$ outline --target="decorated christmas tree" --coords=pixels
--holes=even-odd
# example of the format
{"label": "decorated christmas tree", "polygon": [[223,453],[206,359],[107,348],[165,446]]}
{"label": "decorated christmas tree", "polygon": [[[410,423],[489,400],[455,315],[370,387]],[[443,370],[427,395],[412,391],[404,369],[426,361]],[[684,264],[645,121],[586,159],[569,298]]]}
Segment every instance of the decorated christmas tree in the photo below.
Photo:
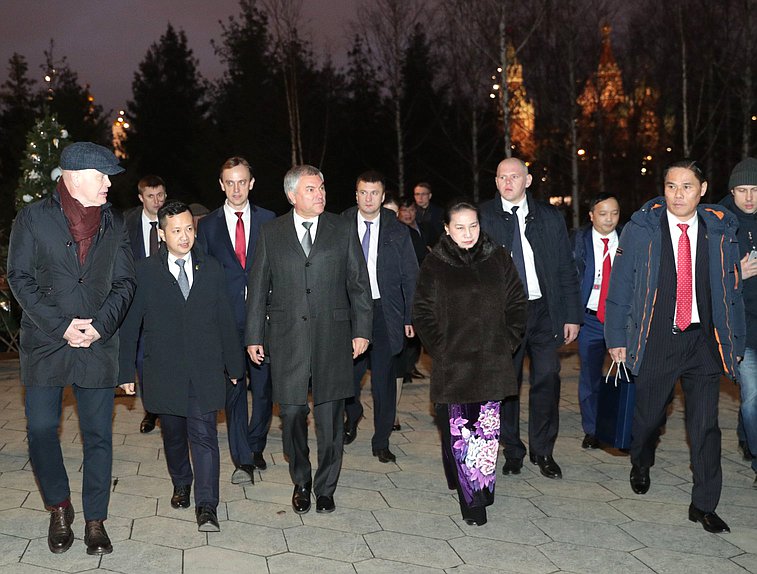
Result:
{"label": "decorated christmas tree", "polygon": [[22,162],[22,173],[16,193],[16,209],[37,201],[51,194],[55,188],[61,173],[59,166],[60,155],[63,148],[69,143],[68,133],[46,109],[43,117],[37,121],[27,136],[26,156]]}

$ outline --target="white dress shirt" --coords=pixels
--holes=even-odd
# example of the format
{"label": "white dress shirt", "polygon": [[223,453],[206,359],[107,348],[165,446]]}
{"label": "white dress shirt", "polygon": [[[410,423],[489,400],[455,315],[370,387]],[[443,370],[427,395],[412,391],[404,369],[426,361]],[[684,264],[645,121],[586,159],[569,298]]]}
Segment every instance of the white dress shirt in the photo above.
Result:
{"label": "white dress shirt", "polygon": [[500,196],[502,202],[503,210],[511,213],[514,206],[518,207],[516,214],[518,220],[524,261],[528,288],[528,300],[536,300],[542,297],[539,282],[536,271],[533,251],[528,240],[525,235],[526,227],[526,217],[529,212],[527,198],[524,196],[520,202],[516,204],[510,202]]}
{"label": "white dress shirt", "polygon": [[[150,241],[151,221],[158,222],[158,219],[150,220],[143,208],[141,215],[143,241],[144,251],[146,257],[150,255]],[[158,243],[160,243],[160,239],[158,237]]]}
{"label": "white dress shirt", "polygon": [[[692,278],[692,305],[691,322],[692,324],[700,322],[697,303],[696,280],[696,260],[698,229],[698,215],[696,212],[693,217],[686,221],[680,221],[669,210],[667,216],[676,267],[678,269],[678,243],[683,231],[678,226],[679,223],[688,224],[687,234],[690,243],[692,270],[691,274]],[[674,325],[676,325],[676,318],[674,315]]]}
{"label": "white dress shirt", "polygon": [[[236,212],[241,210],[234,209],[230,206],[227,199],[223,206],[226,224],[232,246],[235,248],[236,232],[236,228],[238,219]],[[247,252],[247,246],[249,245],[250,229],[250,203],[248,201],[242,211],[242,218],[245,234],[245,255]]]}
{"label": "white dress shirt", "polygon": [[587,304],[587,308],[597,312],[602,282],[602,274],[604,259],[604,243],[601,238],[609,238],[608,248],[611,264],[613,263],[618,244],[618,235],[614,229],[610,234],[604,236],[592,227],[592,241],[594,257],[594,283]]}
{"label": "white dress shirt", "polygon": [[[191,288],[193,284],[193,269],[191,252],[181,258],[185,261],[184,268],[187,275],[189,287]],[[174,278],[178,280],[180,267],[176,263],[178,258],[169,252],[167,260],[169,270],[174,277]]]}
{"label": "white dress shirt", "polygon": [[365,222],[370,221],[371,225],[371,233],[369,243],[369,250],[367,263],[367,267],[370,281],[372,296],[373,300],[381,298],[377,278],[377,265],[380,213],[374,220],[366,220],[358,210],[357,218],[358,237],[362,247],[362,242],[367,229]]}
{"label": "white dress shirt", "polygon": [[306,219],[297,214],[297,212],[293,210],[293,215],[294,225],[298,241],[301,245],[304,236],[307,231],[305,227],[301,224],[304,222],[312,222],[313,224],[310,228],[311,239],[314,245],[315,242],[317,231],[319,216],[310,219]]}

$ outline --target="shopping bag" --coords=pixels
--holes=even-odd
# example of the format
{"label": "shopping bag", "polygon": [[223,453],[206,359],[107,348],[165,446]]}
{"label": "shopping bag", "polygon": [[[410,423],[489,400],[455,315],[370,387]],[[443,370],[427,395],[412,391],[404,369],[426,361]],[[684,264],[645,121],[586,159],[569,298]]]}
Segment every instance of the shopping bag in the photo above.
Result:
{"label": "shopping bag", "polygon": [[596,427],[596,437],[600,442],[612,447],[620,449],[630,449],[632,426],[635,402],[635,385],[623,362],[614,362],[606,375],[604,383],[600,386]]}

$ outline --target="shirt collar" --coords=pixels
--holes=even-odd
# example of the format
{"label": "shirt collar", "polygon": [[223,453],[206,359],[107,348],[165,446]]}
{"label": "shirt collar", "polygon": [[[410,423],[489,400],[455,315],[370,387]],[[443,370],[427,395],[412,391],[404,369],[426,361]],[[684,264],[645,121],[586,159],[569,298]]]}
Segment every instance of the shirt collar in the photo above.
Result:
{"label": "shirt collar", "polygon": [[500,196],[502,204],[503,210],[507,212],[512,212],[512,208],[517,205],[518,209],[518,213],[528,214],[527,196],[525,194],[519,203],[513,203]]}
{"label": "shirt collar", "polygon": [[[224,203],[224,209],[226,213],[236,216],[235,214],[240,210],[233,208],[229,205],[228,198]],[[250,210],[250,204],[249,200],[245,203],[245,207],[241,211],[244,217],[248,214]]]}
{"label": "shirt collar", "polygon": [[[176,265],[176,260],[179,259],[169,252],[168,251],[168,256],[167,260],[168,262],[169,268]],[[185,261],[185,269],[188,264],[191,268],[192,262],[191,252],[185,256],[181,258]]]}

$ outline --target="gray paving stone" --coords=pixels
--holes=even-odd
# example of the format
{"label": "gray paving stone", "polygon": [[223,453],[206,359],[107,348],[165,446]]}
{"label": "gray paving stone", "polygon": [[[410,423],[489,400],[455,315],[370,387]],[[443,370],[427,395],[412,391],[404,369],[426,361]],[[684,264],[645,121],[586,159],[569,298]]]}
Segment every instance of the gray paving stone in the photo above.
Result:
{"label": "gray paving stone", "polygon": [[641,542],[644,546],[689,554],[714,556],[727,558],[743,553],[740,549],[727,541],[727,535],[714,535],[703,530],[700,525],[692,523],[688,526],[674,526],[652,523],[631,522],[620,526],[622,529]]}
{"label": "gray paving stone", "polygon": [[269,556],[287,551],[286,543],[281,530],[276,528],[269,528],[261,526],[231,521],[226,521],[221,526],[221,533],[208,533],[208,545],[263,556]]}
{"label": "gray paving stone", "polygon": [[150,447],[127,445],[119,445],[113,447],[113,457],[122,460],[137,462],[148,462],[157,460],[159,447]]}
{"label": "gray paving stone", "polygon": [[154,516],[156,512],[157,500],[154,498],[123,493],[124,492],[112,492],[110,495],[110,500],[108,508],[109,515],[130,518],[139,518],[143,517]]}
{"label": "gray paving stone", "polygon": [[312,511],[302,516],[302,523],[307,526],[324,528],[341,531],[354,534],[364,534],[381,530],[379,524],[374,516],[370,511],[345,508],[340,508],[333,513],[319,514]]}
{"label": "gray paving stone", "polygon": [[551,480],[541,477],[537,480],[532,480],[528,482],[535,489],[543,494],[548,496],[581,499],[604,502],[617,499],[619,497],[612,492],[595,483],[581,482],[570,480]]}
{"label": "gray paving stone", "polygon": [[643,497],[636,496],[634,499],[621,499],[608,503],[630,519],[635,521],[675,525],[683,525],[687,519],[688,515],[688,504],[669,504],[661,502],[648,501]]}
{"label": "gray paving stone", "polygon": [[682,574],[705,573],[730,574],[744,574],[744,568],[733,562],[741,557],[735,557],[733,561],[723,558],[685,553],[664,549],[643,548],[634,552],[633,555],[655,572],[662,574]]}
{"label": "gray paving stone", "polygon": [[541,546],[540,550],[556,565],[563,571],[567,571],[577,574],[595,574],[599,572],[621,572],[625,574],[655,574],[645,564],[626,552],[593,547],[580,546],[558,542],[554,542]]}
{"label": "gray paving stone", "polygon": [[748,553],[757,554],[757,529],[749,528],[738,528],[732,527],[731,532],[727,537],[728,542],[736,546],[743,551]]}
{"label": "gray paving stone", "polygon": [[[154,516],[147,518],[141,518],[134,520],[134,530],[130,539],[173,548],[187,549],[206,545],[207,538],[205,534],[198,531],[196,523],[163,517]],[[226,522],[221,522],[222,530]]]}
{"label": "gray paving stone", "polygon": [[[336,491],[334,498],[337,509],[337,513],[341,507],[370,511],[389,507],[387,502],[380,492],[369,491],[365,490],[339,486]],[[291,493],[288,501],[291,502]]]}
{"label": "gray paving stone", "polygon": [[[653,477],[650,474],[651,485],[650,489],[643,497],[644,502],[657,502],[681,504],[689,505],[691,499],[690,492],[690,484],[684,483],[677,485],[664,485],[655,482]],[[642,496],[635,494],[632,490],[628,478],[622,481],[611,481],[603,482],[602,485],[608,490],[616,494],[616,498],[642,498]]]}
{"label": "gray paving stone", "polygon": [[392,484],[398,488],[409,490],[418,490],[443,494],[448,494],[455,491],[448,488],[447,482],[443,472],[439,474],[400,472],[396,473],[391,473],[388,477]]}
{"label": "gray paving stone", "polygon": [[157,498],[161,496],[170,495],[173,491],[173,487],[170,479],[166,473],[165,478],[146,477],[141,475],[123,477],[119,480],[118,484],[115,488],[115,492]]}
{"label": "gray paving stone", "polygon": [[269,574],[354,574],[355,570],[351,564],[327,559],[288,552],[267,558],[268,568]]}
{"label": "gray paving stone", "polygon": [[385,490],[396,485],[388,478],[395,474],[400,474],[393,472],[388,475],[384,472],[373,472],[343,468],[339,477],[339,485],[368,490]]}
{"label": "gray paving stone", "polygon": [[14,471],[3,472],[0,476],[0,488],[8,488],[18,490],[23,490],[28,491],[33,486],[36,491],[36,483],[32,470],[18,470]]}
{"label": "gray paving stone", "polygon": [[487,508],[489,516],[513,517],[526,518],[541,518],[546,516],[543,512],[532,503],[530,499],[522,498],[518,498],[514,496],[503,496],[495,494],[495,500],[494,504]]}
{"label": "gray paving stone", "polygon": [[11,455],[0,453],[0,472],[18,471],[24,468],[28,461],[28,457]]}
{"label": "gray paving stone", "polygon": [[249,554],[226,549],[209,546],[204,546],[200,548],[193,548],[185,551],[183,556],[184,562],[183,574],[206,574],[210,572],[218,572],[218,574],[246,574],[267,572],[268,568],[264,557],[260,557]]}
{"label": "gray paving stone", "polygon": [[384,498],[389,506],[394,508],[439,514],[450,515],[459,511],[459,505],[455,496],[451,494],[439,494],[435,493],[401,489],[381,490],[381,494]]}
{"label": "gray paving stone", "polygon": [[757,554],[753,553],[748,554],[744,554],[733,558],[731,560],[742,567],[747,571],[753,574],[757,574]]}
{"label": "gray paving stone", "polygon": [[464,533],[468,536],[484,538],[532,546],[536,546],[552,541],[528,519],[515,517],[502,513],[493,512],[489,506],[487,514],[487,523],[481,526],[467,525],[460,515],[453,518]]}
{"label": "gray paving stone", "polygon": [[288,528],[302,525],[302,518],[295,513],[290,505],[283,505],[253,500],[240,500],[227,503],[227,510],[229,519],[238,522],[253,524],[275,528]]}
{"label": "gray paving stone", "polygon": [[311,526],[303,526],[285,530],[284,534],[288,548],[291,552],[346,562],[353,562],[371,558],[371,552],[362,536]]}
{"label": "gray paving stone", "polygon": [[70,572],[80,572],[98,567],[100,562],[99,557],[86,555],[85,546],[81,540],[76,540],[72,546],[66,553],[60,554],[55,554],[51,553],[48,547],[46,538],[40,538],[31,541],[27,549],[22,558],[22,562],[45,568],[49,568],[57,571]]}
{"label": "gray paving stone", "polygon": [[283,506],[285,505],[291,507],[291,501],[293,489],[291,482],[287,485],[273,482],[261,482],[259,485],[258,483],[246,490],[246,497],[251,500],[255,500],[263,502],[269,502]]}
{"label": "gray paving stone", "polygon": [[462,563],[461,559],[450,546],[447,542],[425,537],[389,532],[379,532],[370,534],[364,537],[371,551],[376,558],[442,569],[452,567]]}
{"label": "gray paving stone", "polygon": [[556,571],[555,565],[536,548],[528,546],[481,538],[467,537],[450,541],[451,546],[466,564],[483,567],[487,570],[506,567],[508,572],[527,574],[546,574]]}
{"label": "gray paving stone", "polygon": [[628,518],[612,507],[609,503],[547,496],[530,499],[532,503],[548,516],[553,517],[617,524],[628,521]]}
{"label": "gray paving stone", "polygon": [[7,488],[0,488],[0,510],[4,510],[12,508],[16,508],[22,506],[27,498],[31,494],[25,490],[18,490]]}
{"label": "gray paving stone", "polygon": [[534,525],[540,529],[555,542],[562,542],[580,546],[586,546],[628,552],[635,550],[643,546],[640,542],[616,526],[594,522],[587,522],[575,520],[568,521],[557,518],[545,518],[532,521]]}
{"label": "gray paving stone", "polygon": [[60,571],[58,570],[53,570],[36,566],[29,564],[20,563],[16,564],[3,565],[3,574],[53,574]]}
{"label": "gray paving stone", "polygon": [[413,511],[390,508],[389,509],[374,511],[373,514],[383,530],[408,534],[421,534],[426,537],[447,540],[462,536],[460,528],[452,519],[448,517]]}
{"label": "gray paving stone", "polygon": [[179,550],[132,540],[128,540],[115,546],[113,553],[102,557],[101,565],[108,569],[125,574],[144,574],[148,571],[152,574],[175,574],[181,571],[183,561],[182,552]]}
{"label": "gray paving stone", "polygon": [[25,539],[14,536],[9,536],[4,534],[0,534],[0,565],[12,564],[20,561],[30,541]]}
{"label": "gray paving stone", "polygon": [[529,480],[535,476],[530,470],[528,473],[524,472],[520,475],[512,475],[504,476],[499,472],[496,483],[495,496],[500,495],[509,497],[530,498],[541,496],[543,494],[530,484]]}
{"label": "gray paving stone", "polygon": [[371,453],[370,446],[367,446],[366,448],[356,453],[345,453],[342,465],[343,470],[357,470],[366,471],[374,473],[384,473],[395,472],[399,470],[399,460],[404,457],[404,453],[396,452],[398,463],[382,463],[375,457]]}
{"label": "gray paving stone", "polygon": [[[474,565],[463,564],[452,568],[445,569],[444,572],[447,574],[481,574],[481,567]],[[487,566],[486,571],[489,574],[507,574],[506,570],[495,569]]]}
{"label": "gray paving stone", "polygon": [[757,491],[749,485],[748,487],[740,487],[724,486],[721,495],[721,503],[724,504],[741,506],[754,508],[757,509]]}
{"label": "gray paving stone", "polygon": [[400,571],[403,574],[442,574],[444,571],[440,569],[407,564],[388,560],[376,559],[370,559],[353,565],[358,574],[396,574]]}
{"label": "gray paving stone", "polygon": [[[15,508],[1,511],[0,512],[0,533],[30,539],[46,536],[49,523],[49,512],[42,510],[33,510],[22,508]],[[82,516],[78,515],[75,519],[82,520]]]}

